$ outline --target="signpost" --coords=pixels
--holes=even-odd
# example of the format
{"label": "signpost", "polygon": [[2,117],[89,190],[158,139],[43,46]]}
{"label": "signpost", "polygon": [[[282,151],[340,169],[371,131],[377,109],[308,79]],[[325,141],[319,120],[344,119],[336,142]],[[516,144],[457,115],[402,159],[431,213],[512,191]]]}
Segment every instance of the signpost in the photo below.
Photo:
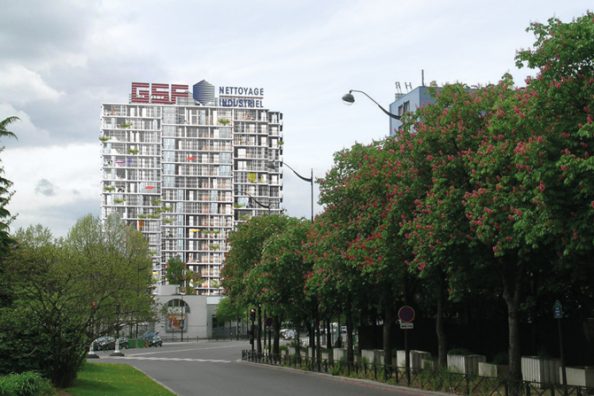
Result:
{"label": "signpost", "polygon": [[408,342],[408,331],[414,328],[413,322],[415,317],[415,310],[411,306],[405,305],[398,310],[398,315],[400,327],[404,332],[405,359],[405,366],[407,381],[407,385],[411,386],[410,385],[410,358]]}
{"label": "signpost", "polygon": [[560,361],[562,373],[562,383],[564,387],[564,395],[567,395],[567,379],[565,363],[564,355],[563,340],[561,320],[563,317],[563,308],[561,302],[558,300],[556,300],[553,306],[553,313],[554,317],[557,321],[559,341],[560,355]]}

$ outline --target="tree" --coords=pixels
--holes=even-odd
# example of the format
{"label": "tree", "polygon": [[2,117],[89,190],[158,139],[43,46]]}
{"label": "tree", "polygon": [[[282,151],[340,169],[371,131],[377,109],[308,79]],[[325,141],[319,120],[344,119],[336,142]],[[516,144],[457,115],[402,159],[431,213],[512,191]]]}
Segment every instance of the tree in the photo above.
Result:
{"label": "tree", "polygon": [[[119,328],[126,318],[132,317],[136,320],[147,320],[154,316],[151,308],[152,300],[147,288],[150,281],[149,272],[150,256],[147,243],[138,232],[127,227],[117,218],[109,217],[103,225],[99,219],[88,216],[78,221],[65,239],[55,240],[47,229],[37,226],[18,231],[15,236],[16,248],[11,251],[5,262],[7,280],[12,286],[11,305],[0,309],[0,374],[15,371],[37,370],[43,373],[57,386],[65,387],[72,383],[83,361],[90,341],[99,333],[109,333]],[[146,276],[139,277],[139,267]],[[139,294],[139,288],[146,292]]]}
{"label": "tree", "polygon": [[252,289],[251,294],[258,295],[260,302],[267,306],[273,320],[274,334],[273,356],[280,356],[279,346],[280,326],[283,319],[288,319],[295,323],[300,323],[311,310],[311,300],[304,291],[305,274],[311,270],[311,264],[303,258],[302,246],[305,242],[310,221],[287,218],[285,228],[277,233],[269,237],[263,247],[261,260],[248,274],[248,285]]}
{"label": "tree", "polygon": [[[6,255],[12,247],[13,241],[9,234],[9,227],[13,217],[7,208],[7,206],[12,196],[10,189],[12,185],[11,181],[3,177],[4,170],[0,162],[0,307],[8,304],[10,299],[9,295],[10,285],[6,283],[3,274],[4,269],[2,263]],[[10,124],[18,120],[18,117],[8,117],[0,122],[0,137],[11,137],[16,138],[15,134],[7,129]],[[0,148],[0,153],[2,152],[3,148]]]}
{"label": "tree", "polygon": [[251,217],[247,222],[240,224],[237,229],[229,235],[228,241],[231,247],[226,257],[225,265],[222,271],[222,284],[228,297],[235,303],[246,308],[251,305],[256,305],[258,309],[257,342],[257,353],[260,354],[262,350],[261,339],[262,324],[261,315],[261,298],[249,282],[249,272],[260,263],[264,245],[270,237],[278,233],[284,229],[287,223],[287,217],[278,215]]}
{"label": "tree", "polygon": [[180,292],[189,295],[193,295],[196,293],[193,285],[200,282],[201,279],[200,275],[188,269],[185,263],[178,257],[173,257],[168,260],[167,265],[166,278],[168,283],[174,285],[179,285]]}

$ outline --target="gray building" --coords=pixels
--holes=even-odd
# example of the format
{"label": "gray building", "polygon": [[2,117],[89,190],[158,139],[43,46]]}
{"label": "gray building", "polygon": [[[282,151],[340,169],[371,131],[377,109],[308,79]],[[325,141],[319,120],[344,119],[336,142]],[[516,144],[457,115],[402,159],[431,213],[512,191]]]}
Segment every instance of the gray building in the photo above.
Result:
{"label": "gray building", "polygon": [[[429,87],[423,85],[418,87],[405,94],[396,93],[396,99],[389,107],[389,111],[393,114],[402,116],[404,114],[408,112],[415,112],[418,108],[435,102],[429,91]],[[399,120],[390,117],[390,128],[389,135],[393,136],[403,123]]]}

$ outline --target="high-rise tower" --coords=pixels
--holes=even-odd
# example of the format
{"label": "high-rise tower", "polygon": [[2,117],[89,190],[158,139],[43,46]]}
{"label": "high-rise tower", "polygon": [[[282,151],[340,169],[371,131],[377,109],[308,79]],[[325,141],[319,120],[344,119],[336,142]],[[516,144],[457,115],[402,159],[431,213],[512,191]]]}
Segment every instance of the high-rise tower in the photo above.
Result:
{"label": "high-rise tower", "polygon": [[211,84],[203,80],[193,86],[192,93],[186,84],[133,83],[129,102],[125,104],[109,103],[102,106],[101,134],[103,166],[102,189],[102,216],[116,212],[128,223],[146,236],[153,255],[153,273],[157,284],[165,284],[166,262],[177,255],[191,270],[202,276],[202,282],[194,285],[197,294],[216,295],[220,293],[220,272],[228,247],[226,243],[227,234],[239,223],[255,215],[279,213],[282,200],[282,113],[263,108],[264,89],[260,88],[222,86],[217,89]]}

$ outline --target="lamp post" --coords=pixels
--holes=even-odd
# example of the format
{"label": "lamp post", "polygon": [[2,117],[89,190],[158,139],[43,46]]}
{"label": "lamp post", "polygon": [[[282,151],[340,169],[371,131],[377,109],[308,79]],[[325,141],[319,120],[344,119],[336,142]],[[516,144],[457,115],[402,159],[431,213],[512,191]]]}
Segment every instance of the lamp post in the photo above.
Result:
{"label": "lamp post", "polygon": [[[310,183],[310,219],[313,224],[314,214],[314,202],[313,197],[314,195],[313,190],[314,192],[313,186],[314,182],[313,173],[313,168],[310,169],[310,177],[305,177],[300,174],[288,164],[285,162],[281,162],[281,164],[286,166],[298,177],[304,181]],[[273,168],[273,166],[269,164],[269,168]]]}
{"label": "lamp post", "polygon": [[374,103],[387,115],[392,118],[399,120],[401,119],[401,116],[392,113],[388,111],[383,107],[376,101],[366,93],[364,91],[358,90],[350,90],[347,94],[343,95],[342,99],[344,103],[349,105],[354,103],[355,99],[353,95],[351,94],[354,92],[360,93],[364,95]]}
{"label": "lamp post", "polygon": [[271,203],[269,202],[268,204],[264,204],[259,201],[254,197],[247,193],[246,193],[250,199],[254,201],[257,205],[266,209],[267,209],[267,214],[270,215],[271,209]]}
{"label": "lamp post", "polygon": [[181,297],[181,342],[183,342],[185,322],[185,304],[184,299],[185,291],[180,291]]}

